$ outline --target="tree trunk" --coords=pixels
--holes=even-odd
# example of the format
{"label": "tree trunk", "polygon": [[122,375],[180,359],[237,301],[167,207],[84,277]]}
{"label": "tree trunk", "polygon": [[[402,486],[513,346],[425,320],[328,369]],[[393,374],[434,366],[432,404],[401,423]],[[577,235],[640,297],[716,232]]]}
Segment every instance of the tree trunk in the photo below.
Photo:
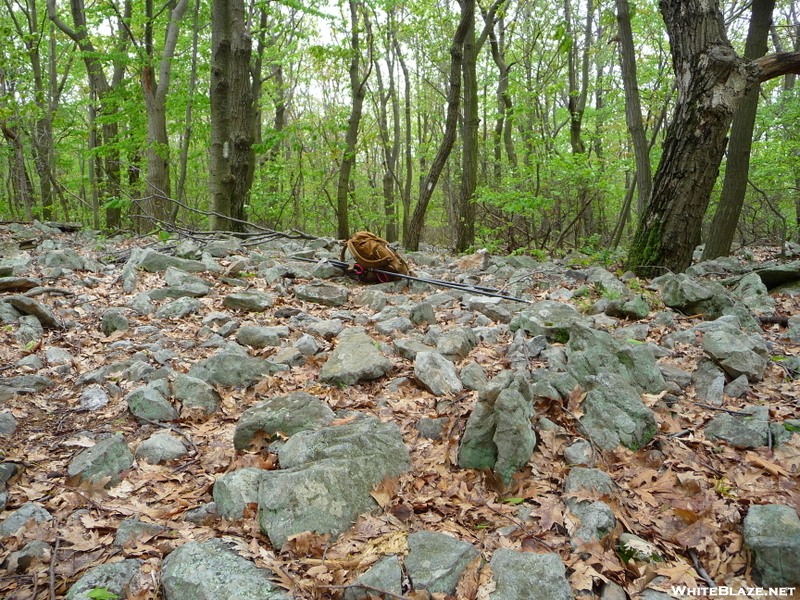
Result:
{"label": "tree trunk", "polygon": [[356,158],[356,147],[358,135],[358,130],[362,114],[363,102],[366,92],[366,84],[369,73],[362,79],[360,75],[360,43],[358,10],[360,6],[357,0],[349,0],[349,4],[351,20],[351,59],[349,73],[352,102],[345,139],[345,150],[340,167],[337,189],[337,237],[344,240],[350,238],[348,202],[351,193],[350,178]]}
{"label": "tree trunk", "polygon": [[405,136],[404,145],[405,179],[402,188],[403,217],[402,222],[402,235],[404,242],[407,238],[409,225],[411,202],[411,191],[413,180],[412,147],[411,137],[412,133],[411,128],[411,87],[409,74],[407,66],[401,52],[397,39],[393,34],[393,44],[395,52],[403,74],[404,82],[404,122]]}
{"label": "tree trunk", "polygon": [[474,15],[469,24],[463,47],[463,61],[462,65],[464,102],[462,132],[462,160],[461,183],[456,202],[454,220],[456,232],[455,248],[456,252],[464,252],[474,243],[475,233],[475,207],[473,199],[477,185],[479,129],[480,124],[478,98],[477,71],[477,48],[474,17],[475,0],[461,0],[462,8]]}
{"label": "tree trunk", "polygon": [[210,176],[211,212],[210,229],[220,231],[243,231],[246,223],[246,208],[252,183],[255,165],[255,154],[253,149],[255,110],[252,95],[251,75],[249,66],[252,42],[245,22],[244,0],[214,0],[212,4],[212,58],[210,95],[211,107],[211,142],[209,166]]}
{"label": "tree trunk", "polygon": [[436,185],[456,139],[460,103],[463,54],[464,44],[470,25],[474,20],[474,11],[469,10],[470,5],[474,8],[474,3],[462,2],[460,20],[455,32],[450,49],[450,57],[449,84],[447,96],[447,110],[444,134],[427,176],[421,183],[419,197],[415,207],[404,244],[407,250],[415,251],[419,248],[426,210]]}
{"label": "tree trunk", "polygon": [[[729,254],[744,199],[747,186],[751,147],[759,94],[759,86],[755,85],[747,93],[736,112],[733,119],[725,175],[721,197],[711,225],[710,235],[703,252],[703,260],[709,260]],[[744,54],[744,58],[752,60],[763,56],[766,51],[775,0],[754,0]]]}
{"label": "tree trunk", "polygon": [[650,198],[652,187],[652,171],[649,148],[643,125],[638,84],[635,49],[631,25],[628,0],[616,0],[621,69],[625,99],[625,111],[626,121],[633,145],[636,169],[636,176],[635,180],[638,191],[637,214],[642,215]]}
{"label": "tree trunk", "polygon": [[641,276],[653,276],[668,271],[682,272],[690,265],[693,251],[700,239],[701,225],[718,172],[725,146],[725,137],[735,110],[747,90],[758,81],[759,69],[755,64],[739,58],[725,35],[722,15],[717,4],[701,0],[662,0],[661,9],[670,39],[674,70],[677,76],[678,98],[672,122],[668,129],[659,166],[655,176],[651,201],[641,219],[626,264]]}
{"label": "tree trunk", "polygon": [[[171,69],[178,37],[180,24],[188,5],[188,0],[179,0],[171,12],[159,65],[157,79],[153,67],[153,52],[152,43],[147,44],[148,55],[146,64],[142,72],[142,85],[148,121],[147,160],[147,178],[145,199],[143,203],[145,214],[162,222],[169,222],[172,212],[169,205],[171,197],[169,139],[167,134],[166,111],[166,102],[169,89]],[[148,27],[152,26],[152,13],[149,13]]]}

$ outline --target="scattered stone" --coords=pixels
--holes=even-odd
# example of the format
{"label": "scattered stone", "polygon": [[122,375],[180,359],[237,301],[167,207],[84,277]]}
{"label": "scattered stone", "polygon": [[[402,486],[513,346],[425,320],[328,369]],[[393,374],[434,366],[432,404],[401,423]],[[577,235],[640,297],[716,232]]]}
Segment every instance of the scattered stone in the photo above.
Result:
{"label": "scattered stone", "polygon": [[166,319],[182,319],[191,314],[198,312],[202,305],[200,301],[195,298],[187,297],[182,297],[168,303],[159,308],[155,313],[156,317]]}
{"label": "scattered stone", "polygon": [[247,467],[226,473],[215,481],[213,491],[214,502],[216,507],[216,514],[228,520],[235,520],[240,519],[245,515],[245,510],[249,504],[257,504],[259,487],[266,471],[262,469],[251,467]]}
{"label": "scattered stone", "polygon": [[347,303],[349,296],[349,291],[345,288],[320,282],[316,282],[294,286],[294,292],[296,297],[300,300],[306,301],[333,307],[342,306]]}
{"label": "scattered stone", "polygon": [[464,570],[479,554],[478,550],[467,542],[459,540],[445,534],[423,530],[408,535],[408,554],[404,561],[405,568],[414,584],[415,589],[424,589],[431,593],[438,593],[452,595]]}
{"label": "scattered stone", "polygon": [[121,331],[128,330],[130,326],[128,319],[123,313],[123,309],[115,308],[111,308],[104,312],[101,323],[101,330],[104,335],[108,336],[117,331]]}
{"label": "scattered stone", "polygon": [[188,272],[203,272],[207,270],[207,266],[203,262],[165,255],[151,249],[142,250],[138,249],[138,252],[132,252],[130,262],[136,266],[148,272],[155,272],[166,271],[170,266]]}
{"label": "scattered stone", "polygon": [[800,519],[794,507],[778,504],[751,505],[744,520],[744,542],[754,557],[754,579],[758,585],[765,587],[785,587],[800,586]]}
{"label": "scattered stone", "polygon": [[583,439],[578,439],[564,450],[564,457],[565,461],[568,465],[585,466],[594,466],[594,452],[590,442]]}
{"label": "scattered stone", "polygon": [[721,406],[723,402],[723,394],[725,383],[725,374],[713,361],[703,358],[698,363],[697,367],[691,376],[691,380],[694,385],[697,397],[710,404],[717,406]]}
{"label": "scattered stone", "polygon": [[239,387],[246,386],[254,383],[260,378],[286,369],[285,366],[275,364],[271,361],[231,352],[224,351],[197,363],[189,371],[189,376],[202,380],[212,385]]}
{"label": "scattered stone", "polygon": [[440,439],[444,425],[448,423],[448,419],[445,417],[433,419],[428,417],[424,417],[418,421],[416,428],[423,437],[434,440]]}
{"label": "scattered stone", "polygon": [[44,337],[44,329],[41,324],[40,320],[36,317],[31,315],[24,315],[19,317],[19,328],[14,332],[13,336],[15,340],[23,349],[31,347]]}
{"label": "scattered stone", "polygon": [[188,452],[186,447],[182,440],[166,432],[162,432],[152,436],[140,444],[136,451],[135,455],[137,459],[144,460],[151,464],[160,464],[167,461],[177,459],[185,456]]}
{"label": "scattered stone", "polygon": [[763,378],[769,356],[769,352],[764,342],[758,334],[747,334],[738,329],[731,327],[708,332],[703,338],[702,347],[731,377],[735,378],[745,374],[750,382],[757,381]]}
{"label": "scattered stone", "polygon": [[226,295],[223,301],[223,306],[230,309],[254,312],[263,312],[274,305],[274,299],[272,295],[258,290],[250,290],[248,291],[238,292]]}
{"label": "scattered stone", "polygon": [[15,432],[17,428],[18,423],[14,416],[9,412],[0,413],[0,436],[7,437],[11,437]]}
{"label": "scattered stone", "polygon": [[261,529],[276,548],[281,548],[290,535],[306,531],[337,535],[349,527],[358,515],[378,506],[370,494],[371,488],[388,477],[398,476],[410,467],[410,458],[397,426],[392,423],[382,423],[373,418],[367,417],[343,425],[298,433],[290,438],[279,451],[281,470],[265,472],[259,491],[258,504],[258,518]]}
{"label": "scattered stone", "polygon": [[125,398],[127,404],[131,413],[136,417],[143,418],[152,421],[172,421],[179,418],[179,414],[168,400],[154,386],[143,386],[129,393]]}
{"label": "scattered stone", "polygon": [[551,600],[573,600],[574,596],[566,576],[566,568],[560,556],[554,553],[541,554],[526,552],[519,552],[505,548],[499,548],[494,551],[490,565],[495,586],[495,590],[489,594],[490,600],[520,600],[544,598]]}
{"label": "scattered stone", "polygon": [[611,300],[603,312],[610,316],[625,319],[639,320],[647,317],[650,309],[647,301],[642,295],[634,295],[619,299]]}
{"label": "scattered stone", "polygon": [[271,580],[273,573],[267,569],[257,568],[255,564],[243,558],[228,547],[222,539],[213,538],[205,542],[187,542],[169,554],[163,561],[161,579],[165,595],[168,600],[217,600],[223,598],[229,599],[290,600],[288,596],[274,585]]}
{"label": "scattered stone", "polygon": [[[353,586],[363,585],[400,595],[402,591],[402,581],[403,573],[397,555],[392,554],[382,558],[352,584]],[[342,600],[367,600],[373,597],[374,591],[367,588],[350,587],[345,592]]]}
{"label": "scattered stone", "polygon": [[120,483],[120,473],[128,469],[132,466],[134,458],[122,434],[117,433],[80,452],[71,462],[68,467],[68,477],[79,482],[88,480],[92,483],[101,482],[107,478],[106,489]]}
{"label": "scattered stone", "polygon": [[275,441],[277,435],[290,436],[301,431],[318,429],[331,423],[336,416],[327,404],[305,392],[299,391],[288,395],[276,396],[262,401],[243,412],[236,426],[233,439],[234,447],[240,451],[249,448],[260,433],[264,442]]}
{"label": "scattered stone", "polygon": [[604,449],[613,449],[620,443],[630,449],[636,451],[652,439],[658,429],[654,413],[644,405],[638,392],[620,376],[612,373],[602,373],[585,381],[589,390],[582,404],[584,415],[580,420],[582,425],[589,433],[595,444]]}
{"label": "scattered stone", "polygon": [[414,375],[418,382],[434,396],[442,396],[458,393],[463,389],[463,385],[457,375],[454,364],[449,360],[437,352],[417,352],[414,362]]}
{"label": "scattered stone", "polygon": [[16,535],[18,531],[30,521],[38,525],[51,521],[53,518],[48,511],[38,504],[31,502],[26,502],[16,510],[12,512],[0,523],[0,540]]}
{"label": "scattered stone", "polygon": [[80,397],[80,407],[82,410],[93,411],[99,410],[107,405],[109,401],[108,395],[104,388],[98,385],[92,385],[83,390]]}
{"label": "scattered stone", "polygon": [[159,524],[144,522],[136,518],[129,518],[121,521],[117,529],[114,542],[115,546],[123,547],[130,546],[138,542],[146,542],[158,535],[166,531],[165,527]]}
{"label": "scattered stone", "polygon": [[285,326],[267,327],[244,325],[237,329],[236,339],[238,343],[256,348],[280,346],[283,338],[289,337],[289,328]]}
{"label": "scattered stone", "polygon": [[488,381],[488,377],[483,367],[478,363],[473,360],[462,367],[460,374],[460,378],[463,385],[466,389],[481,391]]}
{"label": "scattered stone", "polygon": [[21,313],[36,317],[44,328],[51,329],[61,328],[61,324],[52,312],[50,308],[43,304],[29,297],[20,295],[12,295],[3,297],[3,302],[9,304]]}
{"label": "scattered stone", "polygon": [[334,385],[353,385],[359,381],[376,379],[385,375],[391,370],[392,364],[377,348],[373,339],[363,332],[356,331],[343,336],[331,355],[319,371],[319,381]]}
{"label": "scattered stone", "polygon": [[118,562],[103,564],[92,568],[76,582],[70,588],[65,597],[69,600],[93,600],[97,596],[89,594],[98,589],[104,589],[118,597],[127,597],[133,591],[132,586],[140,568],[145,562],[140,559],[124,559]]}
{"label": "scattered stone", "polygon": [[550,300],[545,300],[536,303],[518,313],[510,322],[509,328],[512,333],[521,328],[532,336],[544,335],[549,342],[565,343],[569,340],[570,329],[574,323],[581,323],[588,324],[588,318],[580,314],[572,305]]}
{"label": "scattered stone", "polygon": [[728,413],[724,413],[714,418],[705,426],[704,431],[707,437],[711,439],[722,439],[734,447],[749,448],[755,448],[767,445],[769,428],[769,406],[756,406],[741,410],[750,416],[733,415]]}

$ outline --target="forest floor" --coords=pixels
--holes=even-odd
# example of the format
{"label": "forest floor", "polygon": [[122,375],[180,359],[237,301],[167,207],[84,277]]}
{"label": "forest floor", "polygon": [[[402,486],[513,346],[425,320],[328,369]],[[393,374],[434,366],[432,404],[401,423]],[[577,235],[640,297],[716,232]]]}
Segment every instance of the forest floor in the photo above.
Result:
{"label": "forest floor", "polygon": [[[134,598],[162,598],[159,576],[162,557],[184,542],[222,536],[234,541],[242,556],[274,571],[277,580],[300,598],[341,598],[342,588],[382,556],[397,551],[406,535],[422,529],[445,532],[474,545],[487,560],[499,546],[533,552],[556,552],[564,559],[572,591],[599,590],[607,580],[621,585],[632,599],[650,585],[669,594],[672,586],[707,586],[695,567],[702,567],[719,586],[752,587],[750,558],[743,546],[742,519],[752,504],[781,503],[800,511],[800,433],[778,448],[737,449],[704,437],[703,426],[722,411],[767,404],[774,422],[800,417],[800,386],[774,361],[763,379],[739,399],[726,398],[723,407],[711,408],[698,401],[690,386],[678,402],[668,408],[659,396],[643,396],[660,425],[654,441],[636,453],[621,447],[600,454],[596,467],[611,475],[619,494],[603,498],[616,515],[617,527],[607,538],[573,550],[569,535],[577,524],[564,503],[564,481],[571,467],[564,462],[563,449],[581,435],[574,413],[556,402],[537,403],[537,417],[547,416],[567,433],[537,432],[540,441],[530,460],[507,489],[487,472],[457,468],[458,442],[478,393],[465,392],[444,403],[413,383],[413,363],[394,356],[391,378],[408,377],[407,383],[390,392],[386,378],[342,388],[323,385],[316,380],[323,360],[311,357],[304,366],[276,374],[247,389],[218,388],[223,400],[220,413],[205,420],[184,420],[173,423],[199,452],[159,466],[138,461],[113,489],[69,483],[66,468],[80,450],[93,444],[90,434],[122,432],[132,448],[159,430],[154,424],[137,422],[120,395],[99,411],[79,411],[78,376],[121,357],[108,351],[111,342],[134,339],[132,329],[106,336],[99,330],[100,317],[106,308],[125,305],[132,295],[123,294],[118,273],[93,273],[94,287],[82,287],[78,276],[61,278],[54,284],[68,295],[37,298],[76,321],[71,328],[47,330],[41,342],[24,349],[12,339],[13,327],[5,325],[0,333],[0,377],[31,373],[17,362],[33,353],[42,356],[48,346],[60,346],[74,356],[73,370],[45,392],[18,395],[0,405],[17,419],[18,427],[10,438],[0,438],[0,458],[25,468],[8,486],[8,505],[0,520],[27,501],[41,504],[55,517],[51,526],[32,527],[0,543],[0,562],[34,538],[49,542],[53,552],[21,572],[4,571],[0,580],[0,596],[6,600],[62,597],[71,584],[93,566],[127,557],[143,559],[147,578]],[[240,413],[264,397],[289,393],[304,390],[326,401],[333,410],[357,410],[397,424],[412,457],[412,470],[373,491],[381,509],[358,519],[354,526],[336,539],[311,533],[295,536],[282,548],[274,548],[260,531],[252,509],[239,521],[214,520],[198,525],[182,519],[183,512],[212,501],[212,486],[222,474],[245,467],[278,468],[276,456],[265,450],[237,454],[230,440]],[[222,296],[235,290],[209,274],[201,274],[216,290],[203,300],[204,313],[179,321],[160,320],[152,315],[136,316],[135,325],[156,325],[164,336],[158,343],[180,355],[170,364],[179,373],[215,351],[195,343],[205,313],[223,309]],[[164,532],[122,549],[112,543],[121,520],[134,517],[164,526]],[[617,538],[625,530],[653,543],[662,561],[637,563],[617,553]],[[505,367],[505,346],[480,344],[468,355],[491,376]],[[476,563],[461,581],[457,599],[486,598],[488,570]],[[779,324],[762,328],[775,356],[800,356],[800,346],[787,342]],[[678,345],[666,362],[691,372],[704,353],[699,346]],[[449,419],[440,440],[422,438],[415,425],[424,417]],[[324,319],[333,309],[282,296],[273,308],[292,306]],[[672,328],[651,323],[652,315],[665,308],[652,296],[648,340],[658,343]],[[800,314],[800,297],[778,296],[776,315]],[[139,273],[138,291],[163,287],[163,274]],[[236,317],[266,325],[276,322],[267,312]],[[454,325],[458,310],[436,313],[440,326]],[[531,288],[530,299],[545,299],[549,289]],[[678,317],[676,328],[688,328],[698,320]],[[94,255],[93,248],[73,246],[80,254]],[[275,348],[250,352],[266,359]],[[525,506],[532,516],[523,521],[518,514]],[[263,281],[254,279],[253,286],[270,291]],[[361,284],[348,280],[340,283],[357,289]],[[531,370],[547,365],[534,358]],[[64,236],[67,244],[78,244],[74,236]],[[405,293],[420,302],[425,295]],[[376,340],[393,341],[369,331]]]}

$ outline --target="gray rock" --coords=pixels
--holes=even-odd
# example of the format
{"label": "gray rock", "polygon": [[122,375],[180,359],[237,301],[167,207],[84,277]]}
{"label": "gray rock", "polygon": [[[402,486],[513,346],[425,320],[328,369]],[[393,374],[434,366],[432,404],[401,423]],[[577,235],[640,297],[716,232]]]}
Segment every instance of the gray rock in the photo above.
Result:
{"label": "gray rock", "polygon": [[242,248],[241,242],[237,238],[227,237],[229,238],[213,240],[207,243],[204,248],[204,252],[208,253],[213,257],[226,257],[230,255],[240,253]]}
{"label": "gray rock", "polygon": [[185,456],[188,452],[186,447],[182,440],[166,432],[162,432],[152,436],[140,444],[135,453],[136,458],[144,460],[151,464],[160,464],[166,461],[177,459]]}
{"label": "gray rock", "polygon": [[670,381],[676,383],[681,388],[685,388],[692,383],[692,375],[686,371],[675,366],[659,362],[658,367],[663,376],[666,381]]}
{"label": "gray rock", "polygon": [[628,326],[616,328],[611,334],[618,339],[630,341],[632,340],[637,341],[645,341],[649,333],[649,325],[642,323],[639,323]]}
{"label": "gray rock", "polygon": [[[403,574],[397,555],[390,555],[384,557],[377,562],[351,585],[364,585],[394,593],[398,595],[402,593],[402,580]],[[369,600],[374,592],[366,588],[351,587],[344,592],[343,600]]]}
{"label": "gray rock", "polygon": [[603,267],[593,267],[588,270],[588,275],[587,279],[588,283],[594,284],[595,288],[603,295],[612,299],[631,295],[631,290],[614,275]]}
{"label": "gray rock", "polygon": [[408,535],[408,545],[409,551],[404,561],[404,565],[416,590],[424,589],[429,592],[451,595],[455,592],[459,579],[466,568],[479,554],[478,550],[467,542],[459,540],[445,534],[423,530]]}
{"label": "gray rock", "polygon": [[569,340],[571,326],[577,322],[588,324],[588,317],[582,316],[572,305],[550,300],[545,300],[536,303],[518,313],[510,322],[509,328],[512,333],[521,328],[533,336],[544,335],[551,342],[565,343]]}
{"label": "gray rock", "polygon": [[464,387],[456,372],[455,365],[449,360],[437,352],[417,352],[414,362],[414,375],[418,382],[433,395],[440,396],[459,393]]}
{"label": "gray rock", "polygon": [[49,544],[41,540],[33,540],[27,544],[20,550],[9,554],[4,562],[4,566],[9,574],[14,573],[20,574],[28,571],[33,561],[38,560],[42,562],[47,562],[51,558],[52,548]]}
{"label": "gray rock", "polygon": [[759,330],[759,325],[748,308],[741,302],[732,298],[725,287],[716,282],[702,281],[682,273],[677,275],[666,275],[662,289],[662,299],[667,306],[678,310],[689,315],[701,314],[705,319],[713,320],[726,315],[735,315],[746,329],[755,331]]}
{"label": "gray rock", "polygon": [[604,311],[607,315],[618,318],[638,320],[646,318],[649,313],[649,305],[646,299],[640,295],[631,295],[619,299],[611,300]]}
{"label": "gray rock", "polygon": [[567,345],[568,371],[581,383],[585,382],[586,378],[593,375],[610,373],[619,375],[625,381],[636,388],[651,393],[660,393],[665,387],[665,381],[658,368],[651,348],[644,344],[630,344],[619,341],[607,333],[576,323],[571,328],[569,341]]}
{"label": "gray rock", "polygon": [[483,367],[478,363],[473,360],[462,367],[460,374],[460,378],[464,387],[471,390],[482,390],[488,381],[487,375]]}
{"label": "gray rock", "polygon": [[326,340],[332,340],[343,331],[344,327],[342,320],[334,318],[318,321],[309,325],[306,331],[307,334],[318,336]]}
{"label": "gray rock", "polygon": [[717,406],[721,406],[723,402],[723,394],[725,382],[725,374],[713,361],[703,358],[698,363],[698,365],[691,377],[692,382],[694,385],[696,394],[699,398],[708,403]]}
{"label": "gray rock", "polygon": [[32,519],[38,525],[51,521],[52,517],[49,512],[38,504],[31,502],[26,502],[16,510],[12,512],[0,523],[0,540],[13,536]]}
{"label": "gray rock", "polygon": [[602,373],[585,382],[589,389],[582,405],[585,414],[580,420],[582,425],[589,433],[595,444],[604,449],[612,449],[620,443],[631,450],[638,450],[652,439],[657,429],[654,413],[644,405],[638,392],[620,376],[610,373]]}
{"label": "gray rock", "polygon": [[320,347],[312,335],[304,334],[293,343],[293,347],[297,349],[302,354],[305,356],[312,356],[320,351]]}
{"label": "gray rock", "polygon": [[175,400],[181,403],[181,413],[194,412],[207,415],[213,414],[218,411],[222,400],[216,390],[210,385],[201,379],[180,373],[172,383],[172,392],[175,396]]}
{"label": "gray rock", "polygon": [[200,525],[207,524],[217,518],[217,510],[216,503],[212,502],[202,504],[202,505],[196,508],[185,511],[183,515],[184,520]]}
{"label": "gray rock", "polygon": [[172,421],[179,418],[179,414],[168,400],[154,386],[145,386],[128,393],[125,399],[130,411],[135,417],[139,417],[154,421]]}
{"label": "gray rock", "polygon": [[574,596],[566,576],[566,568],[560,556],[554,553],[540,554],[516,551],[504,548],[499,548],[494,551],[490,565],[496,589],[488,595],[491,600],[529,600],[536,599],[559,600],[573,600]]}
{"label": "gray rock", "polygon": [[436,315],[433,306],[428,302],[421,302],[412,306],[409,312],[409,318],[414,325],[431,324],[436,324]]}
{"label": "gray rock", "polygon": [[339,286],[317,282],[311,282],[313,283],[298,285],[294,287],[295,296],[300,300],[311,302],[328,306],[342,306],[347,303],[349,296],[349,291],[345,288]]}
{"label": "gray rock", "polygon": [[7,437],[12,436],[15,432],[17,428],[18,423],[12,413],[8,412],[0,413],[0,436]]}
{"label": "gray rock", "polygon": [[469,311],[477,311],[484,315],[493,321],[501,323],[510,323],[512,319],[512,313],[507,307],[503,305],[500,298],[481,296],[474,296],[463,299]]}
{"label": "gray rock", "polygon": [[528,462],[536,444],[536,436],[531,426],[531,420],[534,416],[533,403],[520,392],[517,388],[510,387],[501,391],[494,405],[494,412],[496,416],[493,440],[497,448],[497,458],[494,469],[506,485],[510,483],[514,474]]}
{"label": "gray rock", "polygon": [[61,268],[73,270],[83,270],[85,266],[84,259],[74,250],[68,248],[61,250],[55,250],[48,252],[40,259],[43,266],[50,268]]}
{"label": "gray rock", "polygon": [[742,395],[746,393],[749,387],[749,381],[746,375],[742,375],[728,383],[724,388],[724,393],[729,396],[735,398],[741,397]]}
{"label": "gray rock", "polygon": [[349,527],[360,513],[371,510],[378,505],[370,494],[371,488],[388,477],[398,476],[410,467],[410,458],[397,426],[392,423],[383,423],[368,417],[335,427],[328,427],[312,432],[301,432],[291,437],[279,451],[281,471],[266,471],[259,490],[259,522],[261,530],[268,536],[275,548],[280,548],[290,535],[307,531],[337,535]]}
{"label": "gray rock", "polygon": [[320,381],[334,385],[352,385],[362,380],[376,379],[385,375],[392,369],[392,363],[376,348],[374,340],[364,333],[356,331],[351,333],[344,333],[335,349],[320,370],[319,375]]}
{"label": "gray rock", "polygon": [[540,355],[541,352],[546,349],[547,345],[545,336],[541,335],[530,338],[527,337],[524,331],[520,329],[515,332],[513,340],[509,345],[506,353],[509,364],[514,369],[527,369],[532,359]]}
{"label": "gray rock", "polygon": [[119,474],[132,466],[134,458],[122,434],[117,433],[80,452],[70,463],[68,467],[68,476],[79,481],[89,480],[93,483],[109,478],[105,486],[106,488],[114,486],[120,482]]}
{"label": "gray rock", "polygon": [[91,600],[95,597],[88,594],[96,589],[105,589],[119,597],[127,597],[129,586],[133,581],[144,561],[140,559],[124,559],[118,562],[102,564],[92,568],[71,586],[65,597],[69,600]]}
{"label": "gray rock", "polygon": [[379,290],[372,288],[364,290],[356,299],[354,304],[366,307],[376,311],[380,311],[384,309],[387,303],[387,297],[385,293]]}
{"label": "gray rock", "polygon": [[298,349],[291,347],[287,348],[283,348],[273,355],[271,360],[277,364],[284,364],[291,368],[292,367],[297,367],[302,366],[306,363],[306,358]]}
{"label": "gray rock", "polygon": [[663,558],[655,545],[633,534],[626,532],[622,532],[619,537],[619,545],[621,550],[639,562],[647,562],[654,563],[663,562]]}
{"label": "gray rock", "polygon": [[578,439],[564,450],[564,456],[565,462],[569,465],[588,466],[590,467],[594,465],[594,453],[590,442],[583,439]]}
{"label": "gray rock", "polygon": [[274,305],[274,300],[273,296],[265,292],[258,290],[250,290],[248,291],[238,292],[226,295],[223,301],[223,306],[230,309],[254,312],[263,312]]}
{"label": "gray rock", "polygon": [[775,313],[776,300],[770,296],[767,287],[762,281],[761,277],[757,273],[753,272],[743,276],[732,293],[737,298],[741,300],[749,309],[758,313],[770,315]]}
{"label": "gray rock", "polygon": [[71,365],[75,358],[69,352],[62,348],[57,346],[51,346],[45,349],[45,358],[49,366]]}
{"label": "gray rock", "polygon": [[42,280],[40,279],[29,277],[14,277],[0,276],[0,292],[25,292],[29,290],[43,285]]}
{"label": "gray rock", "polygon": [[16,342],[24,349],[32,347],[37,342],[43,338],[44,334],[44,330],[39,319],[31,315],[24,315],[19,317],[19,328],[14,332],[13,336]]}
{"label": "gray rock", "polygon": [[4,301],[0,301],[0,324],[9,324],[16,323],[19,319],[22,314],[12,306]]}
{"label": "gray rock", "polygon": [[82,410],[95,411],[107,405],[109,401],[108,395],[104,388],[103,388],[98,385],[92,385],[83,390],[80,397],[80,407]]}
{"label": "gray rock", "polygon": [[128,330],[130,326],[128,319],[123,313],[124,309],[112,308],[104,312],[101,322],[101,330],[106,337],[117,331],[121,331]]}
{"label": "gray rock", "polygon": [[273,573],[266,569],[259,568],[227,547],[224,541],[218,538],[213,538],[205,542],[188,542],[170,553],[163,561],[161,580],[164,588],[165,600],[277,600],[288,600],[288,596],[278,589],[271,581]]}
{"label": "gray rock", "polygon": [[191,314],[198,312],[202,305],[200,301],[195,298],[187,297],[182,297],[167,303],[159,308],[154,315],[159,318],[163,318],[182,319]]}
{"label": "gray rock", "polygon": [[756,271],[765,286],[769,289],[782,285],[800,280],[800,261],[794,261],[792,262],[772,265],[761,268]]}
{"label": "gray rock", "polygon": [[440,439],[444,425],[448,422],[448,418],[444,417],[435,419],[427,417],[423,417],[418,422],[416,427],[422,437],[429,439]]}
{"label": "gray rock", "polygon": [[9,304],[22,314],[30,315],[36,317],[44,328],[51,329],[61,328],[61,324],[52,312],[50,308],[43,304],[29,297],[20,295],[11,295],[3,298],[3,302]]}
{"label": "gray rock", "polygon": [[342,269],[333,265],[326,259],[322,259],[311,268],[311,275],[316,278],[323,279],[328,279],[343,275]]}
{"label": "gray rock", "polygon": [[210,286],[204,283],[188,283],[177,285],[150,291],[148,295],[150,299],[158,301],[170,298],[180,298],[185,297],[198,298],[207,296],[211,290]]}
{"label": "gray rock", "polygon": [[375,329],[376,333],[383,335],[391,335],[397,332],[404,333],[414,328],[413,324],[409,318],[402,316],[398,316],[384,321],[376,322]]}
{"label": "gray rock", "polygon": [[447,332],[438,339],[437,344],[437,349],[440,354],[451,360],[460,360],[466,357],[472,349],[477,345],[478,341],[472,329],[468,327],[460,327],[460,328]]}
{"label": "gray rock", "polygon": [[317,398],[305,392],[299,391],[288,395],[276,396],[262,401],[243,412],[236,426],[233,439],[234,447],[240,451],[249,448],[257,434],[262,434],[266,441],[274,441],[279,433],[285,436],[291,436],[301,431],[312,430],[328,425],[336,417],[328,405]]}
{"label": "gray rock", "polygon": [[132,545],[136,542],[140,541],[144,542],[164,532],[166,528],[159,524],[140,521],[137,517],[121,520],[117,529],[114,542],[115,546],[123,547]]}
{"label": "gray rock", "polygon": [[744,542],[754,556],[754,581],[764,587],[783,587],[800,586],[800,520],[794,508],[790,506],[777,504],[751,505],[744,520]]}
{"label": "gray rock", "polygon": [[145,249],[131,255],[130,262],[136,266],[148,272],[155,272],[166,271],[170,266],[188,272],[203,272],[207,270],[207,265],[200,261],[192,260],[169,256],[150,249]]}
{"label": "gray rock", "polygon": [[769,406],[755,406],[741,410],[753,416],[743,416],[724,413],[714,418],[705,426],[704,431],[707,437],[711,439],[720,439],[726,441],[734,447],[751,448],[766,446],[768,442],[769,420]]}
{"label": "gray rock", "polygon": [[200,379],[212,385],[231,386],[237,387],[246,386],[256,382],[261,377],[280,371],[286,370],[286,366],[278,365],[270,361],[232,352],[224,351],[213,356],[192,366],[188,374],[192,377]]}
{"label": "gray rock", "polygon": [[3,387],[29,392],[32,391],[41,392],[54,386],[55,382],[51,379],[47,377],[39,375],[21,375],[17,376],[6,377],[3,381]]}
{"label": "gray rock", "polygon": [[616,521],[613,511],[609,505],[601,501],[597,501],[589,503],[577,503],[572,511],[580,519],[580,526],[572,533],[571,540],[573,549],[577,549],[581,542],[589,542],[595,540],[600,540],[607,536],[616,526]]}
{"label": "gray rock", "polygon": [[238,343],[256,348],[280,346],[283,338],[289,337],[289,328],[285,326],[277,326],[267,327],[248,325],[243,325],[237,331],[236,338]]}
{"label": "gray rock", "polygon": [[565,501],[569,509],[576,515],[580,513],[581,509],[590,506],[593,501],[588,499],[578,500],[576,496],[570,494],[583,490],[590,492],[594,498],[599,498],[604,495],[609,495],[613,493],[615,488],[613,482],[608,474],[598,469],[581,467],[573,467],[567,476],[565,483]]}
{"label": "gray rock", "polygon": [[213,489],[213,496],[216,507],[216,514],[228,520],[234,520],[241,519],[244,515],[247,505],[258,503],[258,497],[259,487],[266,471],[258,468],[248,467],[227,472],[215,481]]}
{"label": "gray rock", "polygon": [[769,352],[764,342],[758,334],[747,334],[738,329],[726,328],[706,333],[703,339],[702,347],[728,374],[735,378],[745,374],[750,382],[762,380],[769,356]]}
{"label": "gray rock", "polygon": [[401,338],[393,341],[393,346],[396,352],[402,357],[409,360],[414,360],[419,352],[436,352],[435,347],[425,344],[414,338]]}

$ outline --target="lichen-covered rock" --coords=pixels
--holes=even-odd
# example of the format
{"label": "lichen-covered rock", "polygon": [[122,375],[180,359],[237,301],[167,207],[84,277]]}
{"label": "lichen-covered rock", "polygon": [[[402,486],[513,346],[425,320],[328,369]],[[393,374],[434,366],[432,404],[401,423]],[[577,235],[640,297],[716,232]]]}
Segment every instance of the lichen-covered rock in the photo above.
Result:
{"label": "lichen-covered rock", "polygon": [[335,385],[352,385],[362,380],[376,379],[385,375],[391,370],[392,364],[377,348],[373,339],[363,332],[355,332],[343,335],[333,352],[321,369],[319,375],[320,381]]}
{"label": "lichen-covered rock", "polygon": [[800,519],[795,509],[791,506],[776,504],[767,505],[751,505],[744,520],[744,542],[754,556],[754,578],[758,584],[764,587],[783,587],[800,586]]}
{"label": "lichen-covered rock", "polygon": [[437,352],[417,352],[414,362],[414,376],[429,392],[436,396],[442,396],[457,393],[463,389],[463,385],[456,372],[454,364],[449,360]]}

